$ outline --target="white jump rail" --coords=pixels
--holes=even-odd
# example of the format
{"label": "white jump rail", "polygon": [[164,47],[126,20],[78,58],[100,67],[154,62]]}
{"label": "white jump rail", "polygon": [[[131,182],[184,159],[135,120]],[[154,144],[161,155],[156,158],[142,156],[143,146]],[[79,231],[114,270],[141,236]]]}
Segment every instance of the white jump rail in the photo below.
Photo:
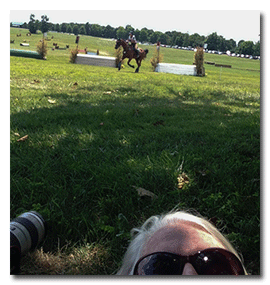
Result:
{"label": "white jump rail", "polygon": [[100,56],[96,55],[81,54],[77,54],[77,56],[75,62],[77,64],[83,64],[96,66],[115,67],[116,67],[115,58],[113,57]]}
{"label": "white jump rail", "polygon": [[175,64],[169,63],[159,63],[156,68],[155,71],[157,72],[170,73],[184,75],[191,75],[195,76],[197,75],[196,66],[192,65]]}

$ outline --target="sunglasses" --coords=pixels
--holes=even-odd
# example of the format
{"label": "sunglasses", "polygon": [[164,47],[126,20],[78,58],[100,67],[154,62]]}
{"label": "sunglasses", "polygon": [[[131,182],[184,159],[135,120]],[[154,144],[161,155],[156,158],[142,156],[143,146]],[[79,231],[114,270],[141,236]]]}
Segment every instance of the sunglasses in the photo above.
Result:
{"label": "sunglasses", "polygon": [[190,263],[194,268],[199,275],[245,275],[245,271],[241,262],[234,254],[224,249],[218,248],[209,248],[204,250],[200,251],[193,255],[187,256],[183,256],[176,254],[165,252],[157,252],[144,256],[138,260],[135,266],[133,275],[181,275],[183,271],[184,267],[186,263]]}

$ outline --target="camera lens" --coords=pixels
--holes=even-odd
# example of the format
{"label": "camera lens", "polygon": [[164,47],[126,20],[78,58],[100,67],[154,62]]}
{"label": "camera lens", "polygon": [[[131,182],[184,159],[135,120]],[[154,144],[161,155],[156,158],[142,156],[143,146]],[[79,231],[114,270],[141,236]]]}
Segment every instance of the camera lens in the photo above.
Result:
{"label": "camera lens", "polygon": [[10,222],[10,247],[15,249],[22,255],[29,251],[29,250],[33,250],[38,246],[45,236],[46,230],[46,223],[42,216],[38,213],[34,211],[24,213]]}

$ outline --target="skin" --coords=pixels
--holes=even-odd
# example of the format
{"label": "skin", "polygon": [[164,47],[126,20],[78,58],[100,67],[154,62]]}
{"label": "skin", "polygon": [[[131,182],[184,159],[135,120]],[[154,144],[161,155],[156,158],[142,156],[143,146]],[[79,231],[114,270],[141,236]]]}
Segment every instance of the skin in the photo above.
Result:
{"label": "skin", "polygon": [[[156,252],[160,251],[164,251],[173,253],[181,255],[191,255],[197,252],[211,247],[215,247],[222,248],[226,249],[219,239],[213,236],[205,229],[201,226],[193,222],[185,221],[176,221],[178,222],[173,222],[155,232],[145,245],[142,251],[142,256]],[[182,273],[182,275],[198,275],[194,267],[190,263],[186,263]]]}

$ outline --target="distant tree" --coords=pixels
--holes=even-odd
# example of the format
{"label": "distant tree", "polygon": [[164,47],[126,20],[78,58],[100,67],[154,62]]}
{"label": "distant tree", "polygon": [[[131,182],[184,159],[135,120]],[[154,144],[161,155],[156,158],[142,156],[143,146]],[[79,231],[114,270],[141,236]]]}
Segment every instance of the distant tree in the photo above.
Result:
{"label": "distant tree", "polygon": [[243,41],[245,40],[240,40],[237,45],[237,47],[240,47],[241,43],[245,42]]}
{"label": "distant tree", "polygon": [[198,33],[195,33],[189,36],[189,46],[195,47],[194,48],[199,46],[203,46],[204,38],[199,35]]}
{"label": "distant tree", "polygon": [[252,55],[256,56],[260,56],[260,41],[259,41],[256,43],[255,44],[253,47],[253,51]]}
{"label": "distant tree", "polygon": [[25,21],[23,25],[22,24],[22,28],[23,28],[27,29],[28,27],[28,25]]}
{"label": "distant tree", "polygon": [[125,29],[127,34],[129,34],[130,31],[134,32],[135,29],[130,25],[126,25]]}
{"label": "distant tree", "polygon": [[149,39],[152,44],[158,43],[156,42],[161,40],[160,39],[162,32],[157,31],[157,32],[152,33]]}
{"label": "distant tree", "polygon": [[79,28],[77,24],[75,26],[74,24],[73,31],[74,35],[78,35],[79,33]]}
{"label": "distant tree", "polygon": [[134,32],[136,38],[139,42],[140,36],[141,31],[138,29],[137,28]]}
{"label": "distant tree", "polygon": [[49,28],[49,22],[48,24],[49,19],[46,15],[42,15],[41,18],[42,19],[41,22],[40,29],[43,34],[47,32],[48,32]]}
{"label": "distant tree", "polygon": [[236,45],[236,41],[235,41],[232,39],[228,40],[226,40],[226,50],[231,50],[229,51],[235,52]]}
{"label": "distant tree", "polygon": [[55,26],[55,31],[60,32],[60,25],[57,23]]}
{"label": "distant tree", "polygon": [[123,39],[127,38],[126,35],[126,30],[121,26],[117,29],[116,36],[117,34],[117,38]]}
{"label": "distant tree", "polygon": [[171,31],[173,32],[170,32],[170,37],[172,46],[173,45],[178,45],[176,43],[176,39],[179,35],[179,32],[175,31]]}
{"label": "distant tree", "polygon": [[104,30],[103,33],[104,31],[104,37],[107,38],[114,38],[114,28],[109,25],[107,25]]}
{"label": "distant tree", "polygon": [[100,37],[102,36],[102,27],[100,25],[96,24],[92,24],[91,26],[90,33],[91,36]]}
{"label": "distant tree", "polygon": [[206,47],[210,50],[217,50],[218,48],[219,42],[219,38],[216,32],[215,32],[211,34],[207,37],[206,43],[208,44],[208,47]]}
{"label": "distant tree", "polygon": [[86,34],[85,26],[83,24],[79,29],[79,34],[84,35]]}
{"label": "distant tree", "polygon": [[163,33],[162,32],[159,38],[159,41],[163,44],[167,45],[170,44],[170,38],[167,34]]}
{"label": "distant tree", "polygon": [[91,26],[88,21],[85,25],[85,27],[86,35],[90,35],[90,28]]}
{"label": "distant tree", "polygon": [[72,32],[73,34],[73,30],[70,24],[67,26],[66,32],[71,34]]}
{"label": "distant tree", "polygon": [[184,33],[183,36],[183,45],[184,47],[188,47],[189,45],[189,34],[188,33]]}
{"label": "distant tree", "polygon": [[216,49],[222,52],[225,52],[227,49],[226,41],[224,37],[222,36],[218,36],[218,44]]}
{"label": "distant tree", "polygon": [[67,30],[67,24],[66,23],[62,23],[61,26],[61,32],[65,33]]}
{"label": "distant tree", "polygon": [[245,41],[241,42],[241,43],[239,47],[239,51],[241,54],[252,55],[254,50],[253,51],[254,45],[255,44],[251,41]]}
{"label": "distant tree", "polygon": [[35,15],[33,14],[30,15],[30,20],[28,24],[28,28],[30,33],[34,33],[35,34],[37,30],[36,20],[34,19],[35,17]]}
{"label": "distant tree", "polygon": [[143,28],[140,33],[139,40],[142,42],[147,42],[148,40],[148,34],[146,29],[144,28]]}

